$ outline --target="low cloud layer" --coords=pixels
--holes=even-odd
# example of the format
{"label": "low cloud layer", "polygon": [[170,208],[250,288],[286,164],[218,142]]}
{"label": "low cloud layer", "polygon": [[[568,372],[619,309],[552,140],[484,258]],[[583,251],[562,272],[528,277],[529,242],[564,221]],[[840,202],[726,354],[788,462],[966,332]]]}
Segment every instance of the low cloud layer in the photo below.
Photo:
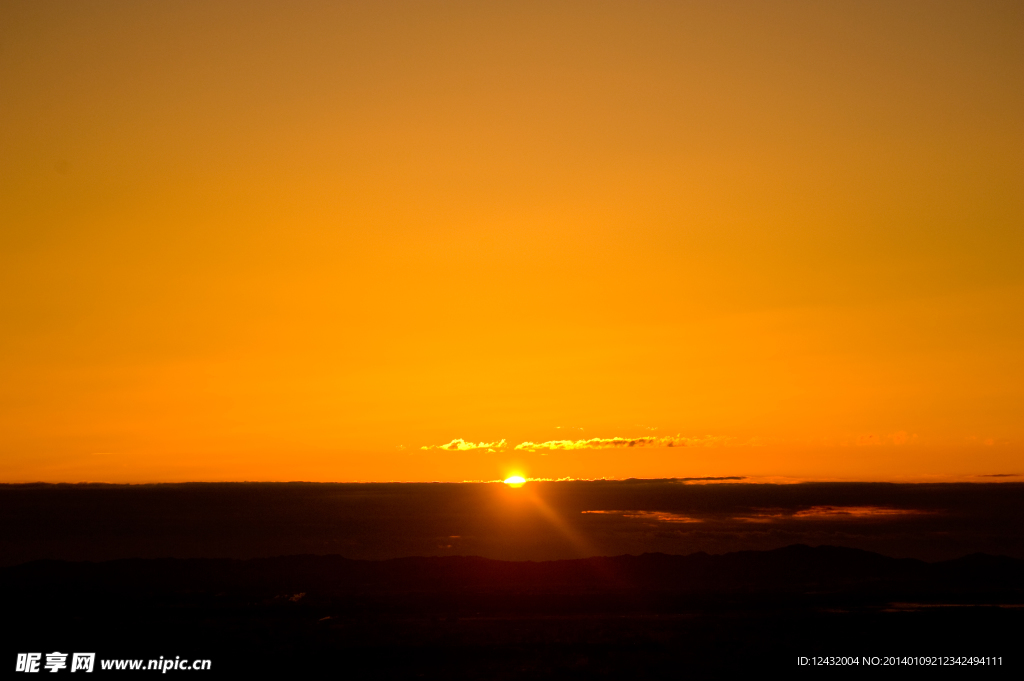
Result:
{"label": "low cloud layer", "polygon": [[103,560],[136,557],[234,557],[334,553],[350,558],[374,559],[435,555],[472,555],[511,560],[543,560],[654,552],[682,554],[774,549],[793,544],[848,546],[895,556],[944,561],[977,552],[1024,557],[1024,482],[928,484],[873,483],[729,484],[682,484],[682,480],[652,480],[533,482],[518,493],[499,483],[212,483],[140,485],[0,485],[0,505],[11,529],[0,534],[0,566],[44,558]]}
{"label": "low cloud layer", "polygon": [[576,440],[555,440],[538,443],[530,442],[524,442],[515,446],[515,450],[536,451],[549,451],[618,448],[653,447],[717,446],[726,443],[730,438],[722,436],[710,436],[690,438],[678,436],[624,438],[620,437],[606,438],[596,438]]}
{"label": "low cloud layer", "polygon": [[620,515],[624,518],[646,520],[658,522],[677,523],[698,523],[705,522],[701,519],[692,517],[692,516],[676,513],[656,511],[636,510],[585,510],[580,513],[589,514]]}
{"label": "low cloud layer", "polygon": [[[528,441],[515,445],[514,450],[545,453],[555,451],[620,448],[650,447],[663,448],[695,446],[721,446],[734,439],[724,436],[685,437],[680,435],[675,436],[627,438],[623,437],[597,438],[574,440],[554,440],[536,443]],[[421,450],[430,451],[467,452],[478,451],[494,452],[503,451],[509,446],[506,439],[490,442],[474,442],[456,438],[445,444],[421,446]]]}
{"label": "low cloud layer", "polygon": [[482,451],[495,452],[503,450],[508,446],[505,438],[495,442],[482,442],[476,443],[457,438],[446,444],[438,445],[422,446],[421,450],[466,451]]}
{"label": "low cloud layer", "polygon": [[809,508],[788,511],[781,509],[761,509],[745,516],[736,516],[734,520],[752,523],[768,523],[794,519],[841,520],[859,520],[880,519],[892,516],[903,516],[918,515],[931,512],[924,510],[916,509],[873,506],[844,506],[816,505]]}

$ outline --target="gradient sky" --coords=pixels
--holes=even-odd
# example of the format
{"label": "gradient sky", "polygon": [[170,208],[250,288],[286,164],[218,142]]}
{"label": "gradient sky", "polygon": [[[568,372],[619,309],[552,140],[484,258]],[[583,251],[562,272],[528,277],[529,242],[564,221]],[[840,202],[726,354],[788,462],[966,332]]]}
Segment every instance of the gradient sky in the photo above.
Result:
{"label": "gradient sky", "polygon": [[1024,472],[1024,7],[1020,2],[83,2],[5,2],[0,7],[0,481],[353,480],[487,480],[510,475],[587,478],[734,475],[866,480],[963,478]]}

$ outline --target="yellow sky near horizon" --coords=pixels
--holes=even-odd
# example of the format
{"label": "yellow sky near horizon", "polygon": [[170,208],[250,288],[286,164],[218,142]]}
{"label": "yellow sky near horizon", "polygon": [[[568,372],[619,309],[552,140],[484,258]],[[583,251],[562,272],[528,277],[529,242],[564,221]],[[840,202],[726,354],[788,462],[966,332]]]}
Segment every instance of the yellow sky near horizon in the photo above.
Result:
{"label": "yellow sky near horizon", "polygon": [[[0,481],[359,480],[496,480],[514,472],[533,477],[787,476],[838,479],[930,479],[1024,473],[1024,10],[1018,2],[488,2],[5,2],[0,16]],[[592,443],[526,451],[516,445],[561,441]],[[597,446],[612,438],[646,438],[646,446]],[[455,440],[506,446],[445,450]]]}

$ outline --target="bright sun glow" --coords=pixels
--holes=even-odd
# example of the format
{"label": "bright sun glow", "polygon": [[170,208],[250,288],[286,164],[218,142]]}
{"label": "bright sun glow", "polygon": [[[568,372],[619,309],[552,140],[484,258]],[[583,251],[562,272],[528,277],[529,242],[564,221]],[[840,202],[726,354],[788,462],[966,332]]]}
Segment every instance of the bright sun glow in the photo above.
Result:
{"label": "bright sun glow", "polygon": [[518,476],[512,476],[504,480],[504,483],[512,487],[518,488],[522,486],[526,481],[524,477]]}

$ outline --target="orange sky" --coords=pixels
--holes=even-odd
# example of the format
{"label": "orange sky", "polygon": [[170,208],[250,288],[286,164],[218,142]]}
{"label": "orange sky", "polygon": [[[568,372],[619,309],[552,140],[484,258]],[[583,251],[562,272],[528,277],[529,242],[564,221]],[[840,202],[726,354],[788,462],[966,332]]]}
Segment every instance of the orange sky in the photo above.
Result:
{"label": "orange sky", "polygon": [[[1024,472],[1024,10],[1019,2],[264,2],[3,2],[0,14],[0,481],[361,480],[495,479],[515,473],[536,477],[782,476],[839,479],[938,479]],[[615,438],[651,438],[631,447]]]}

